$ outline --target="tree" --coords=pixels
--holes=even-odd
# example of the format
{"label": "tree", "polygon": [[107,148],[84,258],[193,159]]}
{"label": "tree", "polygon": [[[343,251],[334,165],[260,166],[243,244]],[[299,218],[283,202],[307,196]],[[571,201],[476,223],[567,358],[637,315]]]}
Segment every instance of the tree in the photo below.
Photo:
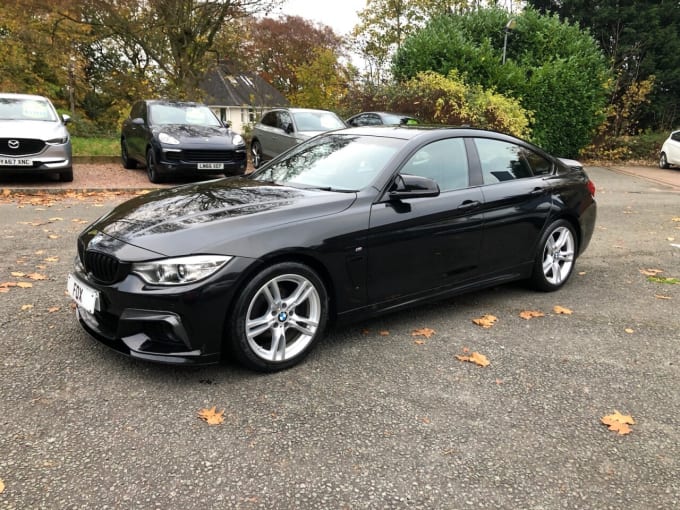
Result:
{"label": "tree", "polygon": [[[610,99],[611,111],[608,132],[614,135],[635,133],[638,129],[646,127],[668,129],[675,127],[680,117],[680,5],[677,1],[661,0],[594,0],[531,0],[527,2],[543,12],[552,12],[590,30],[607,57],[614,77]],[[640,97],[640,91],[648,91],[649,96]]]}
{"label": "tree", "polygon": [[406,80],[423,71],[431,70],[444,75],[455,69],[468,81],[518,99],[524,108],[533,112],[532,140],[550,151],[563,156],[576,156],[581,148],[590,142],[604,115],[608,75],[605,59],[593,38],[577,26],[562,22],[555,16],[545,16],[530,8],[514,17],[516,25],[509,38],[506,65],[500,64],[504,41],[504,28],[511,17],[506,10],[492,8],[471,11],[458,15],[441,16],[434,18],[423,28],[404,41],[394,60],[393,73],[398,80]]}
{"label": "tree", "polygon": [[69,19],[89,25],[108,51],[119,54],[146,69],[154,68],[164,80],[166,89],[178,97],[194,97],[198,83],[214,57],[212,53],[217,36],[226,24],[250,14],[266,10],[277,4],[281,0],[120,0],[114,3],[107,0],[80,0],[80,17],[76,18],[68,13],[61,13]]}
{"label": "tree", "polygon": [[302,65],[294,70],[298,86],[298,90],[290,94],[290,101],[297,106],[301,107],[337,110],[341,101],[347,90],[348,77],[345,68],[339,64],[337,55],[332,50],[325,48],[320,48],[314,51],[314,58],[310,63]]}
{"label": "tree", "polygon": [[336,58],[331,67],[338,69],[337,62],[343,50],[343,43],[340,37],[328,26],[317,24],[298,16],[284,16],[278,19],[268,18],[252,19],[250,31],[251,39],[245,42],[245,58],[250,64],[250,68],[256,70],[282,93],[290,98],[301,92],[303,86],[298,75],[307,66],[318,64],[319,55],[323,54],[327,57],[332,55]]}

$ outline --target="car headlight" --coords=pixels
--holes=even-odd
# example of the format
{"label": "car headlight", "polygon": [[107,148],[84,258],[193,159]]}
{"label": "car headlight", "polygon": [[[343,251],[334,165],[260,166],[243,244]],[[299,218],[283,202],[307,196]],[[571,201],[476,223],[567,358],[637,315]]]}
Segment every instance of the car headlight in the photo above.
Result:
{"label": "car headlight", "polygon": [[245,142],[242,136],[238,134],[235,134],[232,139],[232,143],[237,146],[240,145],[245,145]]}
{"label": "car headlight", "polygon": [[46,144],[51,145],[58,145],[65,144],[69,141],[69,137],[70,136],[66,135],[64,136],[51,139],[45,141]]}
{"label": "car headlight", "polygon": [[196,282],[213,274],[228,262],[233,257],[214,255],[201,255],[166,259],[132,264],[132,272],[140,276],[145,282],[156,285],[181,285]]}
{"label": "car headlight", "polygon": [[166,133],[160,133],[158,137],[159,141],[162,143],[172,145],[177,145],[181,142],[174,137]]}

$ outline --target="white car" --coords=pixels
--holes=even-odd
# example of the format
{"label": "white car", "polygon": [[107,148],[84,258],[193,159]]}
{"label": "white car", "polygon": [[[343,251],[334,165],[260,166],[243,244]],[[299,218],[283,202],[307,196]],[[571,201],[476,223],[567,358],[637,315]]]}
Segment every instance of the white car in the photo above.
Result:
{"label": "white car", "polygon": [[72,150],[70,136],[65,125],[71,118],[67,115],[60,115],[49,100],[42,96],[23,94],[0,93],[0,172],[5,173],[20,174],[25,173],[58,174],[61,181],[70,183],[73,179],[72,162]]}
{"label": "white car", "polygon": [[659,167],[663,169],[669,168],[671,165],[676,166],[680,166],[680,130],[678,131],[673,131],[664,142],[661,149],[659,157]]}

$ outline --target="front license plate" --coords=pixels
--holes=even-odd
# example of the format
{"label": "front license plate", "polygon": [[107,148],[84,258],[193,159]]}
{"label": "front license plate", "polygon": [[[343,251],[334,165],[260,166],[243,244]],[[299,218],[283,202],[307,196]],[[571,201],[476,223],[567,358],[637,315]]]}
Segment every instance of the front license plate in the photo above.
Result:
{"label": "front license plate", "polygon": [[67,289],[69,294],[77,304],[91,314],[94,312],[98,305],[99,299],[99,293],[97,290],[93,289],[79,281],[72,274],[68,274]]}
{"label": "front license plate", "polygon": [[201,170],[223,170],[224,168],[224,164],[222,163],[198,163],[198,169]]}
{"label": "front license plate", "polygon": [[33,164],[32,160],[28,159],[1,158],[0,161],[0,166],[32,166]]}

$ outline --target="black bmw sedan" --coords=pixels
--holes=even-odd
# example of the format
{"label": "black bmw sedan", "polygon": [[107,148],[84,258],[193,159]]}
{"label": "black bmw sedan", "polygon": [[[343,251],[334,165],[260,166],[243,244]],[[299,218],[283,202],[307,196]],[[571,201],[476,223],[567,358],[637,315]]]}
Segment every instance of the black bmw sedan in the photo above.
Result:
{"label": "black bmw sedan", "polygon": [[571,277],[577,257],[587,248],[595,227],[596,209],[594,186],[578,162],[560,160],[521,140],[493,132],[464,128],[362,127],[326,133],[310,139],[268,163],[253,174],[160,190],[125,202],[86,228],[78,238],[76,264],[68,280],[68,291],[77,304],[77,315],[82,327],[96,339],[129,356],[154,361],[183,364],[217,362],[226,353],[255,370],[276,371],[298,363],[320,339],[328,323],[354,320],[471,290],[515,280],[528,280],[539,291],[555,291]]}
{"label": "black bmw sedan", "polygon": [[129,116],[123,123],[121,131],[121,153],[123,166],[128,169],[133,169],[140,165],[145,166],[150,181],[155,183],[180,175],[189,175],[193,176],[219,173],[228,176],[245,174],[247,164],[247,153],[244,139],[219,120],[208,106],[199,103],[162,100],[141,100],[133,104]]}

